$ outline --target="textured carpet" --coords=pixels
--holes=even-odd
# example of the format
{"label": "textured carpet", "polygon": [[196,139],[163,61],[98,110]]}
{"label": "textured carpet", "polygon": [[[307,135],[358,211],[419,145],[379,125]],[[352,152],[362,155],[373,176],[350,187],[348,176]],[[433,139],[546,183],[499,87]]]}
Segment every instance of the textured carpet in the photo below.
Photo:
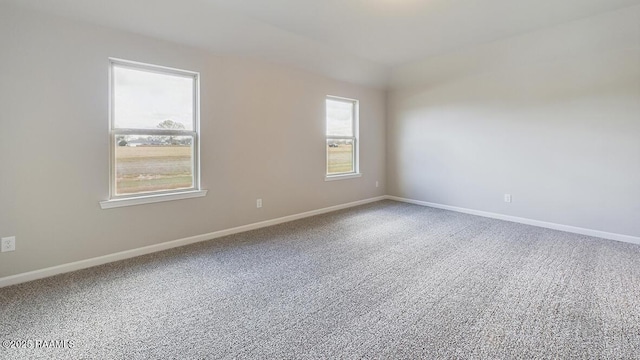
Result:
{"label": "textured carpet", "polygon": [[497,359],[531,358],[624,359],[640,358],[640,246],[389,201],[349,209],[15,286],[0,289],[0,340],[71,340],[73,347],[57,348],[43,342],[31,349],[0,348],[0,358],[58,359],[67,358],[124,359],[147,358],[374,358]]}

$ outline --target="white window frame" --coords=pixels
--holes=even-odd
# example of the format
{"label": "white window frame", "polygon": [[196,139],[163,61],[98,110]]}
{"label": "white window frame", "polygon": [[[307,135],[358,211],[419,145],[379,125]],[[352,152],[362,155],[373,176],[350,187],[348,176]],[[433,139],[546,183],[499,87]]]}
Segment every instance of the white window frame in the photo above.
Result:
{"label": "white window frame", "polygon": [[[199,82],[200,74],[196,72],[155,65],[120,59],[114,58],[109,58],[109,141],[110,151],[109,160],[109,200],[101,201],[100,205],[104,209],[183,199],[206,196],[207,191],[200,188],[200,99]],[[114,78],[114,67],[120,67],[175,76],[181,76],[193,79],[193,94],[194,98],[193,111],[193,130],[163,129],[115,128],[115,108],[114,97],[115,93]],[[116,195],[116,163],[115,159],[116,143],[116,138],[123,135],[150,135],[173,136],[191,136],[193,140],[192,146],[193,168],[193,186],[189,188],[157,191],[133,194]]]}
{"label": "white window frame", "polygon": [[[361,177],[359,166],[359,101],[356,99],[327,95],[325,98],[325,147],[325,156],[326,160],[325,169],[325,181],[341,180]],[[335,136],[327,134],[327,116],[326,111],[327,107],[326,102],[328,100],[347,103],[352,105],[353,112],[352,117],[352,136]],[[353,140],[353,171],[341,173],[329,173],[329,149],[328,144],[330,140]]]}

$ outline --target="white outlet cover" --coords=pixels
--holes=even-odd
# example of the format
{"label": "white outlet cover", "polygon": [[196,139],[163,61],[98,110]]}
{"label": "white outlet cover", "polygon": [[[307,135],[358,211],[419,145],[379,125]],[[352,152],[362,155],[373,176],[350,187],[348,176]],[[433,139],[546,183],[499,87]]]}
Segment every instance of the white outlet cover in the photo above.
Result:
{"label": "white outlet cover", "polygon": [[11,237],[1,238],[1,252],[6,252],[15,251],[15,243],[16,239],[15,236]]}

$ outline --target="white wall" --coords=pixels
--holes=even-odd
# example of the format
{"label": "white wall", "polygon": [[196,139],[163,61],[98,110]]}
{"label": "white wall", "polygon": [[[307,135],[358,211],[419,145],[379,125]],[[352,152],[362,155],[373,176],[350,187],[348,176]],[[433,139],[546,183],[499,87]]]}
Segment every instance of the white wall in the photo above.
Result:
{"label": "white wall", "polygon": [[[386,192],[384,186],[376,188],[374,182],[385,178],[385,91],[340,82],[307,72],[273,64],[231,56],[215,56],[196,49],[104,28],[8,7],[0,6],[0,67],[3,71],[0,88],[0,236],[17,235],[17,251],[0,254],[0,277],[6,276],[293,214],[382,195]],[[108,198],[108,56],[201,72],[201,140],[202,186],[209,191],[208,197],[114,209],[101,210],[98,202]],[[360,99],[361,178],[325,183],[324,99],[327,94]],[[255,200],[259,197],[265,201],[262,209],[255,209]]]}
{"label": "white wall", "polygon": [[[392,76],[393,88],[389,95],[387,137],[387,177],[389,194],[412,199],[633,236],[640,236],[640,7],[636,6],[465,50],[394,69]],[[503,203],[504,193],[513,194],[513,204]]]}

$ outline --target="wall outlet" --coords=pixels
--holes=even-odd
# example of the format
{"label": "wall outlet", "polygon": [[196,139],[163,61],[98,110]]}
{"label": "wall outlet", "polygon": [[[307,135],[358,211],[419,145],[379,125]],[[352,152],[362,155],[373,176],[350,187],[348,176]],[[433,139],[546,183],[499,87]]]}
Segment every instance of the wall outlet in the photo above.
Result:
{"label": "wall outlet", "polygon": [[8,252],[15,251],[16,247],[15,246],[16,238],[17,237],[13,236],[12,237],[8,237],[4,238],[1,239],[1,252]]}
{"label": "wall outlet", "polygon": [[376,188],[380,187],[379,186],[379,181],[376,181],[375,184]]}
{"label": "wall outlet", "polygon": [[512,201],[512,197],[511,194],[505,194],[504,197],[504,202],[509,203],[513,202]]}
{"label": "wall outlet", "polygon": [[257,199],[256,202],[256,207],[258,208],[262,208],[262,199]]}

